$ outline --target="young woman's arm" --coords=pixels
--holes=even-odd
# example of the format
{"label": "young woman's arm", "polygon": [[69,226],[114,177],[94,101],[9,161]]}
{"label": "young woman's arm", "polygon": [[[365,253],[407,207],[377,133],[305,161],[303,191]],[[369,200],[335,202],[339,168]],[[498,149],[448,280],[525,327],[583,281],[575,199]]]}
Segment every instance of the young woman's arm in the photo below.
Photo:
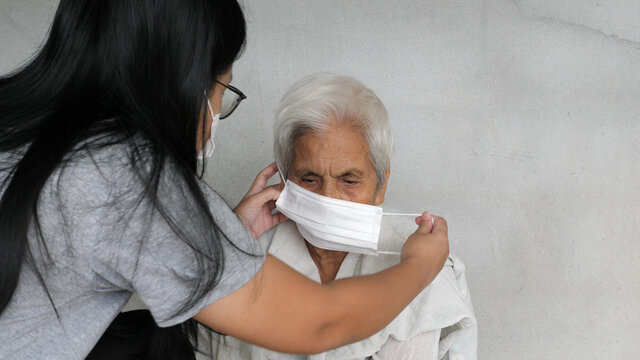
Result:
{"label": "young woman's arm", "polygon": [[432,281],[442,268],[448,255],[447,225],[444,219],[437,218],[433,227],[429,216],[416,220],[421,223],[418,229],[403,246],[401,263],[376,274],[338,280],[325,285],[317,283],[301,275],[273,256],[268,255],[263,267],[254,278],[238,290],[210,305],[193,318],[198,321],[221,332],[260,346],[281,352],[304,353],[317,353],[366,338],[380,330],[389,323]]}

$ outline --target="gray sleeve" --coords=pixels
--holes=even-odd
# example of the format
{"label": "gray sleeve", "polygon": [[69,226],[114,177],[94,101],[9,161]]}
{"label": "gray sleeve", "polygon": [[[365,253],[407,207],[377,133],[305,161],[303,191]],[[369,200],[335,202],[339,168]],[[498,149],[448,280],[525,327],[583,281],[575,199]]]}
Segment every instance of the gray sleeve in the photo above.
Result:
{"label": "gray sleeve", "polygon": [[[198,185],[206,200],[214,221],[213,228],[205,219],[184,183],[170,165],[166,165],[157,188],[158,197],[156,203],[147,197],[140,196],[144,189],[135,174],[131,173],[126,164],[116,167],[93,163],[76,165],[65,174],[59,194],[67,238],[71,239],[74,250],[81,259],[78,266],[88,268],[85,276],[91,277],[93,291],[136,291],[150,310],[159,326],[169,326],[182,322],[195,315],[208,305],[233,292],[249,281],[264,264],[264,252],[223,199],[199,179]],[[221,255],[222,262],[215,262],[216,255]]]}
{"label": "gray sleeve", "polygon": [[[182,322],[195,315],[208,305],[238,289],[252,278],[264,263],[264,252],[222,198],[201,181],[200,186],[206,198],[217,229],[206,229],[196,215],[191,202],[185,201],[183,196],[176,191],[168,199],[166,211],[170,213],[176,223],[194,243],[188,244],[176,234],[176,230],[167,225],[167,220],[156,210],[147,235],[142,245],[132,282],[134,288],[148,307],[159,326],[169,326]],[[206,290],[202,296],[185,309],[181,308],[193,292],[201,275],[198,271],[198,263],[201,267],[212,269],[216,266],[211,254],[220,251],[223,255],[223,265],[219,270],[218,279],[214,287]],[[216,241],[222,246],[218,248],[211,246],[211,241]]]}

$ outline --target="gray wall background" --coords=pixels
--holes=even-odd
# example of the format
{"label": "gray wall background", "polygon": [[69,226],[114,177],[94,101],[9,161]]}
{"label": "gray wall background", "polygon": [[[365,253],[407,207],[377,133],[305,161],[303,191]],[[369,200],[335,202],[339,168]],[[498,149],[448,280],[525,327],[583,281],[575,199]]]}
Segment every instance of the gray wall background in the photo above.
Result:
{"label": "gray wall background", "polygon": [[[238,202],[259,170],[272,161],[272,119],[277,102],[289,85],[309,72],[328,71],[354,76],[376,91],[389,110],[396,143],[385,209],[408,211],[428,210],[449,219],[452,250],[465,261],[480,328],[480,359],[635,359],[640,353],[640,172],[640,2],[624,0],[454,0],[396,1],[372,0],[282,1],[244,0],[250,35],[244,55],[234,66],[234,84],[250,96],[233,117],[220,124],[216,152],[205,177],[232,205]],[[0,73],[6,73],[30,57],[45,35],[57,0],[0,0]]]}

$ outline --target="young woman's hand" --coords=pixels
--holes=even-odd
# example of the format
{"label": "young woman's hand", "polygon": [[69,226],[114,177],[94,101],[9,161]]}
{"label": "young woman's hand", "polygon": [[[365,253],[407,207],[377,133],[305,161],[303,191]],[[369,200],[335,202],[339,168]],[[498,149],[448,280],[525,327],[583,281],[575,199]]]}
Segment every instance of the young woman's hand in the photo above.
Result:
{"label": "young woman's hand", "polygon": [[275,162],[264,169],[258,174],[251,187],[240,203],[236,207],[234,211],[241,220],[246,228],[250,231],[253,237],[257,239],[266,231],[287,219],[286,215],[279,213],[271,214],[275,207],[275,202],[278,198],[281,192],[282,184],[278,184],[270,186],[266,186],[268,180],[277,173],[277,166]]}
{"label": "young woman's hand", "polygon": [[438,271],[444,266],[449,254],[448,229],[446,220],[440,217],[433,216],[428,212],[424,212],[421,216],[414,219],[419,228],[410,236],[402,247],[401,258],[403,262],[421,264],[421,269],[430,274],[437,270]]}

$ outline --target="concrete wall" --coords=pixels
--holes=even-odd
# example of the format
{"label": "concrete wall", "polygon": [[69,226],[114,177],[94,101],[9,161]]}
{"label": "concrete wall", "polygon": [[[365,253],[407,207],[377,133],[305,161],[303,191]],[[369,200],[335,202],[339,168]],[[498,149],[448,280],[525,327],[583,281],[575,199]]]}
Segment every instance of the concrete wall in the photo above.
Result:
{"label": "concrete wall", "polygon": [[[480,359],[636,359],[640,349],[640,188],[640,3],[626,0],[444,1],[329,0],[325,1],[244,0],[250,35],[245,53],[234,67],[234,84],[249,96],[235,114],[219,126],[216,152],[207,169],[206,179],[234,205],[241,198],[257,172],[272,161],[272,119],[278,100],[291,83],[312,72],[329,71],[355,76],[377,92],[390,112],[396,144],[385,208],[406,211],[430,210],[449,219],[452,250],[465,261],[480,328]],[[0,0],[0,73],[5,73],[25,58],[40,41],[56,1]]]}

